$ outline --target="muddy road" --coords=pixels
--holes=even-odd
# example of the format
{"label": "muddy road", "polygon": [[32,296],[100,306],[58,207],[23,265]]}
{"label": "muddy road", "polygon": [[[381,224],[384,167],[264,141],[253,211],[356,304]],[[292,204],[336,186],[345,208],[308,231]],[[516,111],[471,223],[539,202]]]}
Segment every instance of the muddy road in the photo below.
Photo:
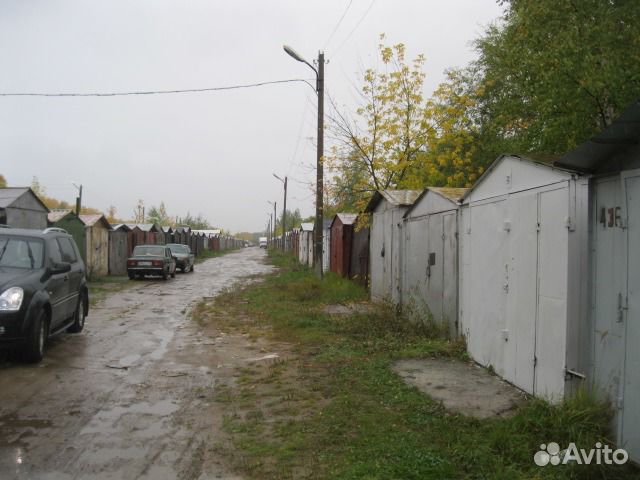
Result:
{"label": "muddy road", "polygon": [[76,335],[63,334],[51,341],[41,364],[34,366],[4,361],[0,362],[0,479],[68,480],[103,479],[200,479],[237,478],[226,470],[217,451],[221,441],[222,416],[214,398],[217,383],[234,374],[234,368],[261,349],[246,337],[204,330],[188,317],[190,307],[203,298],[212,297],[225,288],[271,270],[264,262],[264,250],[249,248],[198,264],[194,273],[177,274],[175,279],[135,281],[134,287],[111,295],[91,310],[84,331]]}

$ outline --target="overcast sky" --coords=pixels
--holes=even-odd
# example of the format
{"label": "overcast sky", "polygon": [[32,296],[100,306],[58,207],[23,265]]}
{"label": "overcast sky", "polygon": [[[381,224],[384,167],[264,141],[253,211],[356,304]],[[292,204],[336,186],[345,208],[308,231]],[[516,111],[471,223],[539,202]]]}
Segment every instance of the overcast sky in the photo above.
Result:
{"label": "overcast sky", "polygon": [[[325,66],[327,92],[348,109],[355,108],[354,87],[360,84],[362,70],[376,66],[379,34],[385,32],[389,43],[405,42],[409,60],[422,52],[426,57],[426,95],[438,85],[446,68],[466,65],[475,56],[471,42],[503,11],[495,0],[198,0],[0,0],[0,92],[115,92],[218,87],[294,78],[314,79],[312,70],[283,53],[282,44],[289,44],[310,61],[323,49],[329,63]],[[164,201],[170,215],[202,214],[213,224],[236,232],[263,230],[271,209],[266,200],[282,201],[282,184],[271,175],[290,176],[288,206],[300,209],[305,217],[314,213],[312,188],[307,183],[315,180],[316,103],[313,90],[301,82],[238,90],[188,94],[94,98],[0,97],[0,171],[12,186],[28,186],[36,175],[49,195],[72,202],[76,194],[72,182],[84,185],[83,203],[104,210],[114,204],[120,217],[130,218],[138,199],[143,199],[147,208]]]}

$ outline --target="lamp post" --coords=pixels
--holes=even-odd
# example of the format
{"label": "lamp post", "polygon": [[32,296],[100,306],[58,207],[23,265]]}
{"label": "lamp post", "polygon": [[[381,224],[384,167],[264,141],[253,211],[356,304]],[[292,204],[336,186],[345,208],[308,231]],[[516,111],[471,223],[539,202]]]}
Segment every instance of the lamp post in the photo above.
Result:
{"label": "lamp post", "polygon": [[[286,236],[285,238],[286,232],[286,212],[287,190],[287,176],[283,179],[274,173],[273,172],[273,176],[284,184],[284,203],[282,219],[282,230],[283,228],[282,237],[282,249],[284,253],[286,250]],[[275,203],[274,205],[274,216],[275,214]]]}
{"label": "lamp post", "polygon": [[276,228],[276,218],[277,220],[276,210],[277,202],[266,201],[273,206],[273,212],[272,216],[273,220],[272,225],[271,223],[272,231],[270,233],[272,237],[272,242],[275,246]]}
{"label": "lamp post", "polygon": [[316,210],[314,234],[314,266],[316,274],[321,279],[323,275],[322,262],[322,254],[323,212],[323,170],[324,126],[324,54],[321,50],[318,54],[317,69],[290,47],[285,45],[284,48],[285,52],[297,61],[304,63],[312,69],[316,75],[316,91],[318,98],[317,152],[317,168],[316,191]]}

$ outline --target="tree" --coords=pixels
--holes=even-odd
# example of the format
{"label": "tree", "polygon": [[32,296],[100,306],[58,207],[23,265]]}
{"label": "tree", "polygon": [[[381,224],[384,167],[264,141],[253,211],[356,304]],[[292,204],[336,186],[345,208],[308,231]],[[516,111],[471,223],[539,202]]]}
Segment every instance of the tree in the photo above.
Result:
{"label": "tree", "polygon": [[2,175],[0,175],[0,188],[6,188],[7,186],[7,182],[4,176]]}
{"label": "tree", "polygon": [[626,0],[503,0],[508,6],[502,21],[492,26],[476,43],[480,58],[474,65],[482,77],[482,94],[479,98],[482,115],[482,133],[492,155],[506,152],[562,154],[610,124],[631,102],[637,100],[640,83],[640,2]]}
{"label": "tree", "polygon": [[141,199],[139,199],[135,209],[134,210],[133,223],[137,224],[144,223],[145,221],[145,210],[144,201]]}
{"label": "tree", "polygon": [[168,214],[163,200],[158,207],[154,206],[150,207],[150,208],[147,214],[147,221],[151,223],[155,223],[162,226],[172,225],[172,218]]}
{"label": "tree", "polygon": [[202,230],[213,229],[212,225],[208,221],[202,214],[198,214],[198,217],[193,217],[188,211],[185,217],[178,217],[176,224],[178,226],[188,226],[193,229]]}
{"label": "tree", "polygon": [[480,126],[476,109],[479,90],[468,70],[449,70],[447,74],[447,80],[440,84],[426,104],[425,115],[430,127],[427,131],[425,150],[419,153],[416,160],[410,167],[401,186],[402,188],[419,189],[429,186],[470,187],[483,171],[489,160],[476,155],[481,151]]}
{"label": "tree", "polygon": [[330,130],[338,144],[332,151],[328,159],[331,170],[343,178],[355,195],[355,205],[361,210],[375,190],[393,188],[402,183],[406,174],[415,162],[421,150],[425,148],[429,126],[426,120],[422,91],[425,76],[423,72],[424,57],[420,55],[409,64],[405,61],[405,47],[402,43],[387,47],[381,43],[378,48],[384,71],[368,69],[364,72],[361,94],[363,103],[357,110],[355,120],[344,114],[333,104],[335,113],[331,123]]}
{"label": "tree", "polygon": [[107,215],[106,216],[108,221],[113,224],[122,223],[116,216],[117,214],[117,209],[114,205],[110,205],[107,211]]}
{"label": "tree", "polygon": [[[302,216],[299,209],[292,211],[287,209],[286,214],[286,227],[288,232],[294,228],[299,228],[300,224],[303,220]],[[276,220],[276,235],[282,235],[282,213],[278,211],[278,217]]]}
{"label": "tree", "polygon": [[41,198],[41,199],[45,197],[46,192],[44,187],[39,181],[37,176],[33,176],[32,178],[31,189],[37,196]]}

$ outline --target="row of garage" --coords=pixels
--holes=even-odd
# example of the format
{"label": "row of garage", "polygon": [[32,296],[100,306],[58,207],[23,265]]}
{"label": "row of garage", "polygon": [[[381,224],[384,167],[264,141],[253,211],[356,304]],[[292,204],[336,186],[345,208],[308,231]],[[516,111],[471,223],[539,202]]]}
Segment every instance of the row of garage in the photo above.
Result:
{"label": "row of garage", "polygon": [[[552,163],[507,154],[497,159],[471,189],[428,188],[422,191],[390,190],[375,193],[365,212],[371,218],[367,253],[370,297],[415,310],[447,327],[451,337],[464,337],[470,357],[526,392],[556,403],[585,385],[611,401],[614,412],[613,427],[618,445],[627,449],[632,459],[640,460],[640,217],[640,103],[635,103],[605,131]],[[329,236],[329,269],[342,273],[331,261],[346,250],[353,257],[353,233],[333,239],[334,228],[324,234]]]}
{"label": "row of garage", "polygon": [[9,187],[0,189],[0,225],[7,225],[17,228],[37,229],[42,230],[48,227],[62,228],[72,235],[82,255],[89,278],[107,275],[126,275],[126,262],[136,245],[177,243],[189,245],[192,252],[198,255],[207,250],[227,250],[241,247],[245,242],[223,234],[218,230],[192,230],[189,226],[181,227],[160,226],[154,223],[138,224],[123,224],[111,225],[102,214],[77,214],[68,209],[50,211],[29,187]]}

